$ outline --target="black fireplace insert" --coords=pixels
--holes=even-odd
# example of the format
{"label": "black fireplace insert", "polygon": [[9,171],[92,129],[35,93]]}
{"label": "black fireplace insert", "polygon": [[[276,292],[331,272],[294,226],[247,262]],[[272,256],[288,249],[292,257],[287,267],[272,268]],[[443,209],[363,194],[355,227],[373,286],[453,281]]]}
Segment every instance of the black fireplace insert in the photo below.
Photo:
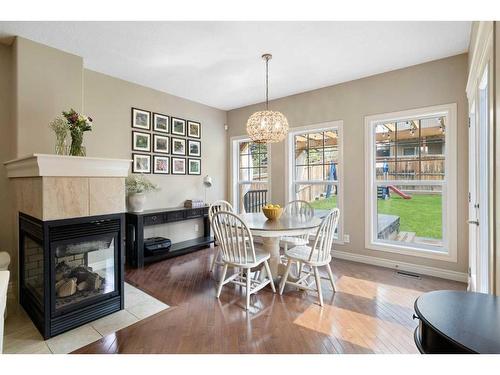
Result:
{"label": "black fireplace insert", "polygon": [[124,238],[124,214],[117,214],[48,221],[42,221],[20,212],[19,217],[20,279],[20,302],[44,337],[46,339],[124,308],[124,254],[123,250]]}

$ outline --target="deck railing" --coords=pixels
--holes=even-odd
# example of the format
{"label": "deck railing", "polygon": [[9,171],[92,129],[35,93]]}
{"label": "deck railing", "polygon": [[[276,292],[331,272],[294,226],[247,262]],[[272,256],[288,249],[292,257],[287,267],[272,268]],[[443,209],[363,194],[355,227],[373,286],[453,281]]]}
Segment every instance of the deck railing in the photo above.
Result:
{"label": "deck railing", "polygon": [[256,212],[260,212],[262,207],[267,203],[267,190],[262,189],[260,190],[250,190],[244,194],[244,208],[247,213]]}

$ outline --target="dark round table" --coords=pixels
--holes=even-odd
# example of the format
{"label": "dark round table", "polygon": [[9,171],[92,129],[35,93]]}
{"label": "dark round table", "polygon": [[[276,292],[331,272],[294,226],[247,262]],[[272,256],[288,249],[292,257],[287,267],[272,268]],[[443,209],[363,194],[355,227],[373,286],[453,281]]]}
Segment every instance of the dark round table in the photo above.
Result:
{"label": "dark round table", "polygon": [[419,325],[416,329],[414,337],[416,345],[421,353],[500,353],[500,297],[481,293],[454,291],[434,291],[422,295],[415,302],[414,307],[416,316],[419,320]]}

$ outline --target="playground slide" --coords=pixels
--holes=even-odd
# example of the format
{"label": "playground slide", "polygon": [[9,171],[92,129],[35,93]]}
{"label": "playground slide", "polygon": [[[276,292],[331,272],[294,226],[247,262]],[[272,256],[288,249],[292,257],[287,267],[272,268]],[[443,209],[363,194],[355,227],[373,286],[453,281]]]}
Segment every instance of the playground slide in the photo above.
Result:
{"label": "playground slide", "polygon": [[407,194],[406,194],[394,186],[393,185],[389,185],[388,188],[400,196],[404,199],[411,199],[411,196]]}

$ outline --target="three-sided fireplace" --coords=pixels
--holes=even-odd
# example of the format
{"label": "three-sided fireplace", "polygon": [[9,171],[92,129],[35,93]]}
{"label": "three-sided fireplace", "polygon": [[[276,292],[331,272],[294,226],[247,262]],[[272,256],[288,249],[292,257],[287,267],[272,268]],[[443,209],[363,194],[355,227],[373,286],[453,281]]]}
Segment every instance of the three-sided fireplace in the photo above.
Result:
{"label": "three-sided fireplace", "polygon": [[19,217],[20,282],[20,302],[44,337],[46,339],[124,308],[124,271],[123,266],[124,214],[116,214],[47,221],[45,222],[20,212]]}

